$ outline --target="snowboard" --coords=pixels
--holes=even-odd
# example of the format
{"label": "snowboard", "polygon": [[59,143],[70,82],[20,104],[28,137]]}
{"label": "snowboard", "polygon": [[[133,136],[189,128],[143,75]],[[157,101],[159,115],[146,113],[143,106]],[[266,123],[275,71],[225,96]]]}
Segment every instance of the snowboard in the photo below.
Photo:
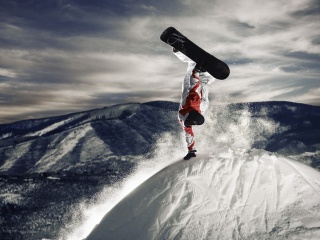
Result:
{"label": "snowboard", "polygon": [[171,46],[184,54],[195,62],[197,63],[201,63],[202,67],[210,74],[217,79],[222,80],[226,79],[229,76],[230,72],[228,65],[214,56],[208,53],[204,50],[198,46],[182,34],[173,27],[169,27],[161,34],[160,38],[161,40]]}

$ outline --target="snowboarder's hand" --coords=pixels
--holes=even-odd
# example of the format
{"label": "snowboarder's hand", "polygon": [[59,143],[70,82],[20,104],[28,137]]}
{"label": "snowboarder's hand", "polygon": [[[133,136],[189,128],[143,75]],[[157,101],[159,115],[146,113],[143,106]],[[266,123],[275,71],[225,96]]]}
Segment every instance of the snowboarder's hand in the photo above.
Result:
{"label": "snowboarder's hand", "polygon": [[172,47],[173,52],[180,52],[178,50],[173,47],[173,49]]}

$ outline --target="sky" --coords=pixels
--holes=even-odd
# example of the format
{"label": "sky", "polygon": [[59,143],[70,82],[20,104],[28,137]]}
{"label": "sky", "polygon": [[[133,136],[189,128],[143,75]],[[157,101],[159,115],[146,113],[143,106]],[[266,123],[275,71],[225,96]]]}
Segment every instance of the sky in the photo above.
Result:
{"label": "sky", "polygon": [[179,101],[182,81],[186,72],[186,63],[181,62],[171,53],[171,48],[160,40],[161,33],[169,26],[173,26],[195,43],[230,66],[231,74],[225,81],[218,80],[210,86],[210,99],[212,104],[265,101],[289,101],[316,105],[320,105],[320,0],[204,0],[200,1],[182,0],[53,0],[6,0],[0,2],[0,124],[21,120],[54,116],[129,102],[144,102],[158,100]]}

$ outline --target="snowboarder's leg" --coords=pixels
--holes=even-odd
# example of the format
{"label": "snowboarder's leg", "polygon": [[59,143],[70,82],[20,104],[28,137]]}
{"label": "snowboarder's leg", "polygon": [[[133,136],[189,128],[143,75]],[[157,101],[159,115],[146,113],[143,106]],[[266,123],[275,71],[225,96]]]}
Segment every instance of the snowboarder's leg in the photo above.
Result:
{"label": "snowboarder's leg", "polygon": [[195,140],[194,133],[192,127],[193,126],[186,126],[185,127],[184,122],[180,117],[184,117],[180,114],[179,115],[179,120],[183,128],[184,134],[185,132],[185,137],[187,145],[188,153],[184,158],[184,160],[188,160],[193,157],[196,157],[195,151],[196,153],[195,144]]}
{"label": "snowboarder's leg", "polygon": [[195,144],[194,134],[193,131],[192,126],[187,126],[189,127],[184,126],[184,130],[187,144],[187,147],[189,151],[194,150]]}

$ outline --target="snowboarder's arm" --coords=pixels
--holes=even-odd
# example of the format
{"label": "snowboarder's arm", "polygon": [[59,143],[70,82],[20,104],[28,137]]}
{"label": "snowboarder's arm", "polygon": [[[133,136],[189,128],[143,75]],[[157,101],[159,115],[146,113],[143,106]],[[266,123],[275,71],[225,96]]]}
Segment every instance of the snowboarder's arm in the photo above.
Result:
{"label": "snowboarder's arm", "polygon": [[181,61],[186,62],[193,62],[192,60],[179,51],[174,48],[173,47],[173,52]]}
{"label": "snowboarder's arm", "polygon": [[216,79],[209,74],[210,73],[204,72],[206,73],[201,73],[200,76],[201,82],[207,85],[209,85],[213,83]]}
{"label": "snowboarder's arm", "polygon": [[185,77],[182,84],[182,88],[181,101],[181,105],[184,105],[185,103],[185,101],[189,93],[190,87],[190,76],[185,76]]}

